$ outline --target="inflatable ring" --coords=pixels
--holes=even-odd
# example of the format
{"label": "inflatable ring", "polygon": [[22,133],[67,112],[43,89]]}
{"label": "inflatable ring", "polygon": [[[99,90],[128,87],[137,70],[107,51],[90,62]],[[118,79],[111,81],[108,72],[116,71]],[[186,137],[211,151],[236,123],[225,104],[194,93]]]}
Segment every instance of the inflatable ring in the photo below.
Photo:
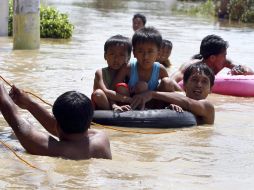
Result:
{"label": "inflatable ring", "polygon": [[145,128],[175,128],[188,127],[198,125],[195,117],[192,113],[185,111],[181,113],[168,109],[159,109],[157,110],[144,110],[140,111],[138,110],[134,110],[123,112],[117,112],[110,110],[98,110],[94,111],[93,122],[103,125],[108,125],[115,126]]}

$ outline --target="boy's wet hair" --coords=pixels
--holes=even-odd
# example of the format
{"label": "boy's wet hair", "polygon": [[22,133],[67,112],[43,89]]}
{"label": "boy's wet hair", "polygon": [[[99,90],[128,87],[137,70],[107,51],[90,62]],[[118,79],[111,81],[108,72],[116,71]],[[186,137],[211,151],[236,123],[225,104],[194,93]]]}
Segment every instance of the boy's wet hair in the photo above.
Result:
{"label": "boy's wet hair", "polygon": [[146,17],[142,14],[138,13],[134,15],[132,20],[137,19],[135,18],[140,18],[142,20],[144,27],[146,23]]}
{"label": "boy's wet hair", "polygon": [[170,49],[174,48],[173,47],[173,45],[171,41],[163,39],[162,42],[161,48],[162,46],[162,48],[167,47]]}
{"label": "boy's wet hair", "polygon": [[205,74],[209,79],[210,83],[210,87],[211,87],[215,84],[214,83],[215,78],[214,73],[206,64],[198,62],[198,63],[191,64],[185,71],[184,74],[183,79],[185,84],[189,80],[190,76],[195,73],[198,72]]}
{"label": "boy's wet hair", "polygon": [[116,35],[111,37],[105,42],[104,47],[104,53],[106,53],[109,47],[118,45],[122,45],[127,47],[128,55],[131,56],[132,46],[131,42],[129,38],[121,35]]}
{"label": "boy's wet hair", "polygon": [[160,50],[162,42],[162,37],[159,31],[153,27],[145,27],[140,29],[135,32],[132,38],[132,42],[133,48],[134,50],[136,46],[138,43],[154,43]]}
{"label": "boy's wet hair", "polygon": [[228,47],[229,46],[227,41],[223,40],[220,36],[214,35],[209,35],[204,38],[203,39],[200,46],[200,53],[196,55],[195,55],[191,58],[198,59],[205,59],[209,58],[209,56],[213,55],[217,55],[224,52]]}
{"label": "boy's wet hair", "polygon": [[91,101],[88,97],[81,93],[74,91],[68,91],[58,97],[54,103],[52,110],[57,122],[64,133],[68,134],[81,133],[87,131],[90,126],[91,120],[92,122],[93,112],[93,107]]}

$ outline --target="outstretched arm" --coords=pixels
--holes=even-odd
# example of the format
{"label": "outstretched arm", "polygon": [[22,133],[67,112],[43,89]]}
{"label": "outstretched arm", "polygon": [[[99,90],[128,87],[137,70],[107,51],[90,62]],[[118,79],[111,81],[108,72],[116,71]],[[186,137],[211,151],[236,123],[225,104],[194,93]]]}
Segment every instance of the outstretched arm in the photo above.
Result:
{"label": "outstretched arm", "polygon": [[224,65],[228,68],[232,70],[229,72],[233,75],[254,75],[254,71],[250,68],[246,66],[242,65],[236,65],[232,63],[233,62],[227,59]]}
{"label": "outstretched arm", "polygon": [[22,145],[27,151],[28,152],[32,154],[43,155],[49,155],[50,153],[48,146],[52,143],[48,143],[50,142],[55,142],[57,141],[48,135],[41,132],[35,130],[31,124],[26,120],[22,118],[21,117],[18,112],[17,108],[15,104],[9,96],[6,90],[2,84],[0,84],[0,109],[2,113],[2,114],[7,122],[13,130],[18,139]]}
{"label": "outstretched arm", "polygon": [[197,116],[202,117],[203,123],[208,124],[213,124],[214,122],[215,112],[214,107],[211,103],[204,99],[205,100],[195,100],[187,97],[181,94],[173,92],[161,92],[153,91],[151,95],[152,98],[163,101],[168,103],[175,104],[181,107],[185,110],[192,112],[193,114]]}
{"label": "outstretched arm", "polygon": [[137,99],[137,101],[132,103],[131,106],[134,110],[139,104],[143,109],[145,106],[146,102],[150,101],[151,99],[155,99],[171,104],[175,104],[179,106],[183,109],[191,112],[195,115],[201,117],[202,117],[203,123],[208,124],[213,124],[215,115],[214,106],[206,100],[195,100],[187,97],[181,94],[174,92],[165,92],[153,91],[149,91],[139,95],[139,99]]}
{"label": "outstretched arm", "polygon": [[27,109],[41,124],[48,132],[55,136],[57,136],[56,123],[56,121],[53,115],[50,114],[47,110],[32,99],[22,90],[18,89],[17,87],[13,86],[10,92],[10,96],[15,103],[21,108],[23,109]]}

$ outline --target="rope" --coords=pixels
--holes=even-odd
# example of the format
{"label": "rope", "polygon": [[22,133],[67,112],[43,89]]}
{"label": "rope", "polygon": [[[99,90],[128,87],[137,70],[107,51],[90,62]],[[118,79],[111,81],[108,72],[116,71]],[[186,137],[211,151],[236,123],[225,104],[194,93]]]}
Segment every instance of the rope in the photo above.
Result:
{"label": "rope", "polygon": [[124,132],[138,134],[165,134],[175,132],[173,131],[162,131],[164,132],[154,131],[147,132],[136,130],[127,130],[116,128],[111,126],[107,126],[92,122],[91,123],[91,124],[96,126],[99,127],[113,130],[121,132]]}
{"label": "rope", "polygon": [[[127,130],[116,128],[112,126],[107,126],[92,122],[91,124],[96,126],[99,127],[108,129],[117,131],[122,132],[130,133],[143,134],[165,134],[175,132],[173,131],[165,131],[161,132],[155,131],[147,132],[136,130]],[[28,94],[29,94],[37,98],[43,102],[44,103],[52,107],[52,104],[49,103],[33,93],[28,91],[23,91],[26,92]],[[5,82],[11,87],[14,86],[9,82],[8,82],[5,78],[0,75],[0,78]]]}
{"label": "rope", "polygon": [[[108,129],[116,131],[129,133],[142,134],[162,134],[171,133],[175,131],[166,131],[161,132],[155,131],[147,132],[136,130],[127,130],[116,128],[111,126],[107,126],[92,122],[91,124],[96,126],[99,127]],[[25,160],[14,151],[11,147],[1,140],[0,141],[1,145],[2,144],[8,149],[21,161],[30,167],[41,171],[46,172],[46,171],[35,166],[31,164]],[[33,93],[28,91],[23,91],[26,93],[31,95],[35,97],[44,103],[52,107],[52,104],[49,103]],[[5,83],[11,87],[14,86],[9,82],[8,82],[5,78],[0,75],[0,77]]]}
{"label": "rope", "polygon": [[8,145],[3,141],[0,139],[0,143],[3,145],[8,149],[21,161],[25,164],[32,168],[45,172],[46,172],[46,171],[35,166],[31,164],[27,161],[25,160],[20,156]]}
{"label": "rope", "polygon": [[[52,107],[52,104],[49,103],[41,98],[35,94],[29,91],[23,91],[26,93],[31,95],[35,97],[44,103]],[[11,87],[14,86],[9,82],[5,79],[5,78],[0,75],[0,77],[5,83]]]}

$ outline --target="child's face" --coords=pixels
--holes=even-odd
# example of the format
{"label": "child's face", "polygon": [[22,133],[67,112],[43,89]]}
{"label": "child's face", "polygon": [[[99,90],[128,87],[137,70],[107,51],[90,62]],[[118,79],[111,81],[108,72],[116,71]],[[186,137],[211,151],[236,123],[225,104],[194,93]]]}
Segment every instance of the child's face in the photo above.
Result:
{"label": "child's face", "polygon": [[143,27],[144,27],[144,26],[143,22],[141,18],[135,18],[133,21],[133,30],[135,31]]}
{"label": "child's face", "polygon": [[134,46],[134,50],[133,52],[134,56],[137,60],[139,64],[142,68],[150,68],[152,67],[154,62],[157,60],[159,54],[159,50],[155,43],[147,42],[143,42],[145,43],[137,43],[135,48]]}
{"label": "child's face", "polygon": [[114,70],[116,70],[120,69],[122,65],[127,63],[130,57],[129,58],[127,47],[122,44],[117,44],[119,45],[114,45],[109,47],[104,55],[105,60],[107,61],[108,67]]}
{"label": "child's face", "polygon": [[171,54],[172,49],[168,47],[165,46],[161,48],[160,52],[159,61],[163,62],[167,61],[169,57]]}
{"label": "child's face", "polygon": [[193,73],[188,80],[184,85],[185,90],[187,98],[188,97],[197,100],[201,100],[206,98],[210,92],[211,88],[210,84],[210,80],[208,76],[206,76],[203,72],[199,72],[197,71]]}

